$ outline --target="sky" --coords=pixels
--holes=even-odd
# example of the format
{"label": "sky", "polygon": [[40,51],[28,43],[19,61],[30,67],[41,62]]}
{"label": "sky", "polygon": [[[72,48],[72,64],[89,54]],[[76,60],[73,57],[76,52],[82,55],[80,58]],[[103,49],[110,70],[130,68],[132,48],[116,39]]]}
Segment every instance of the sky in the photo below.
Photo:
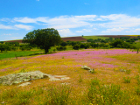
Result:
{"label": "sky", "polygon": [[0,0],[0,41],[19,39],[23,39],[27,33],[38,29],[53,28],[57,29],[61,37],[82,36],[82,35],[86,36],[93,35],[140,35],[140,0]]}

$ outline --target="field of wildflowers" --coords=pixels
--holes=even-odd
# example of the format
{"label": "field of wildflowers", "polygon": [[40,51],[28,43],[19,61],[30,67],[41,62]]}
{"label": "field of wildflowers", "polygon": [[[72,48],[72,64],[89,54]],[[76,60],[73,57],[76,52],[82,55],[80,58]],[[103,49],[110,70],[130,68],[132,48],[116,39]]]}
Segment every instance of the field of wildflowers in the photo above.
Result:
{"label": "field of wildflowers", "polygon": [[[19,87],[16,85],[8,86],[4,86],[0,85],[0,104],[13,105],[72,105],[92,105],[96,104],[101,105],[112,105],[112,104],[116,105],[120,104],[129,105],[139,105],[140,103],[140,71],[140,53],[135,52],[128,49],[85,49],[87,50],[67,51],[63,51],[51,54],[41,55],[29,57],[23,57],[16,59],[10,59],[0,60],[0,77],[8,74],[15,73],[33,71],[39,70],[45,73],[55,75],[66,75],[71,78],[69,80],[55,81],[50,81],[47,79],[43,79],[31,81],[33,84],[23,87]],[[95,72],[91,73],[81,68],[84,64],[85,65],[95,70]]]}

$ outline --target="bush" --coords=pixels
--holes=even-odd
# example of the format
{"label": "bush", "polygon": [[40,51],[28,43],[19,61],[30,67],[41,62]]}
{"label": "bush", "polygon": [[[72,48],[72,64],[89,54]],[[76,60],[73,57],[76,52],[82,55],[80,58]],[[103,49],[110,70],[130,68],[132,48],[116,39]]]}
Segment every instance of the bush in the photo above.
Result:
{"label": "bush", "polygon": [[45,101],[47,102],[44,102],[44,105],[67,105],[68,103],[69,97],[71,90],[71,88],[69,86],[63,85],[62,86],[52,87],[48,89],[48,96],[47,96]]}
{"label": "bush", "polygon": [[28,51],[32,49],[32,47],[28,45],[20,45],[20,50],[24,51],[27,50],[28,50]]}
{"label": "bush", "polygon": [[124,77],[123,80],[124,78],[124,83],[130,83],[131,79],[130,77]]}
{"label": "bush", "polygon": [[108,85],[100,85],[98,81],[96,80],[92,80],[92,82],[90,84],[90,88],[88,90],[88,96],[89,102],[93,105],[97,105],[95,104],[102,105],[125,105],[127,104],[128,105],[130,104],[129,97],[127,94],[124,94],[126,93],[120,90],[120,86],[118,85],[112,85],[114,84]]}
{"label": "bush", "polygon": [[79,50],[80,49],[80,45],[77,44],[73,46],[74,51],[75,50]]}
{"label": "bush", "polygon": [[59,46],[56,48],[59,52],[60,51],[66,50],[66,47],[64,46]]}

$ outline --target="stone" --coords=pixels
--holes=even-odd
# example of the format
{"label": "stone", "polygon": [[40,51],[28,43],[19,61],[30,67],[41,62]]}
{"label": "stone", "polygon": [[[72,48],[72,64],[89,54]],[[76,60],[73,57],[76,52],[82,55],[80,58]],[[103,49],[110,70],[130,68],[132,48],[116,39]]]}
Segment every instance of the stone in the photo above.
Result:
{"label": "stone", "polygon": [[62,80],[66,80],[71,79],[65,75],[53,75],[55,76],[51,76],[49,80],[50,81],[57,81]]}
{"label": "stone", "polygon": [[126,72],[126,70],[124,69],[120,69],[120,72]]}
{"label": "stone", "polygon": [[90,69],[89,71],[90,73],[94,73],[95,72],[94,69]]}
{"label": "stone", "polygon": [[23,82],[25,82],[38,79],[48,78],[49,76],[48,75],[43,73],[40,71],[33,71],[31,72],[20,73],[14,74],[10,74],[5,76],[1,76],[0,79],[0,84],[6,85],[10,85],[17,84]]}
{"label": "stone", "polygon": [[91,68],[87,66],[82,66],[81,68],[86,70],[90,70]]}
{"label": "stone", "polygon": [[19,87],[21,87],[26,86],[31,84],[31,82],[26,82],[19,85]]}
{"label": "stone", "polygon": [[29,81],[39,79],[49,78],[49,81],[55,81],[64,80],[71,79],[65,75],[52,75],[43,73],[40,71],[32,71],[30,72],[18,73],[14,74],[10,74],[5,76],[1,76],[0,79],[0,84],[5,85],[11,85],[18,84],[24,82],[26,82],[20,85],[22,86],[26,86],[32,83],[27,82]]}
{"label": "stone", "polygon": [[80,68],[87,70],[91,73],[94,73],[95,72],[93,68],[92,70],[91,68],[87,66],[83,66]]}

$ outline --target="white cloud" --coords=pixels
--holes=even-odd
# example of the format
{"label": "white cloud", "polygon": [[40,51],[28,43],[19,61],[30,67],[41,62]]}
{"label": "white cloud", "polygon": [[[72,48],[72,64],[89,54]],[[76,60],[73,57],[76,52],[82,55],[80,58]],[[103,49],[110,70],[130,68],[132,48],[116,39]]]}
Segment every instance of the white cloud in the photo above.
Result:
{"label": "white cloud", "polygon": [[5,35],[13,35],[11,34],[2,34]]}
{"label": "white cloud", "polygon": [[109,33],[116,32],[120,32],[129,28],[124,28],[118,27],[120,28],[115,28],[107,29],[106,31],[102,31],[102,33]]}
{"label": "white cloud", "polygon": [[19,29],[32,30],[33,28],[33,26],[25,25],[21,24],[18,24],[14,26]]}
{"label": "white cloud", "polygon": [[140,31],[140,28],[138,28],[133,31],[136,32]]}
{"label": "white cloud", "polygon": [[[61,16],[52,18],[46,17],[38,17],[34,18],[26,17],[17,17],[12,19],[6,18],[0,19],[0,22],[3,24],[0,24],[0,29],[22,29],[29,30],[33,29],[33,25],[36,28],[53,28],[58,29],[61,35],[70,35],[84,33],[84,34],[88,33],[92,34],[92,32],[96,32],[96,34],[101,33],[111,33],[111,34],[115,32],[124,32],[128,31],[135,32],[139,32],[140,22],[140,17],[125,15],[127,14],[112,14],[108,15],[103,15],[99,16],[95,15],[89,15],[71,16]],[[32,26],[30,25],[28,24],[32,24]],[[76,29],[77,27],[77,31]],[[129,27],[129,31],[128,29]],[[2,23],[3,22],[5,23]],[[7,24],[9,25],[6,25]],[[104,30],[106,31],[103,31]]]}
{"label": "white cloud", "polygon": [[36,19],[28,18],[29,17],[25,17],[23,18],[14,18],[13,21],[14,22],[27,23],[36,23]]}
{"label": "white cloud", "polygon": [[63,30],[58,30],[59,34],[63,37],[65,37],[69,35],[76,35],[73,33],[68,29],[61,29]]}
{"label": "white cloud", "polygon": [[15,29],[11,26],[5,26],[7,25],[0,24],[0,29]]}
{"label": "white cloud", "polygon": [[79,31],[75,31],[78,33],[90,32],[92,32],[92,30],[90,29],[83,29]]}
{"label": "white cloud", "polygon": [[114,27],[112,28],[121,27],[133,27],[140,26],[140,18],[128,16],[124,14],[111,14],[113,15],[104,16],[100,16],[101,19],[105,21],[107,21],[98,25],[102,26],[101,27],[111,28]]}

